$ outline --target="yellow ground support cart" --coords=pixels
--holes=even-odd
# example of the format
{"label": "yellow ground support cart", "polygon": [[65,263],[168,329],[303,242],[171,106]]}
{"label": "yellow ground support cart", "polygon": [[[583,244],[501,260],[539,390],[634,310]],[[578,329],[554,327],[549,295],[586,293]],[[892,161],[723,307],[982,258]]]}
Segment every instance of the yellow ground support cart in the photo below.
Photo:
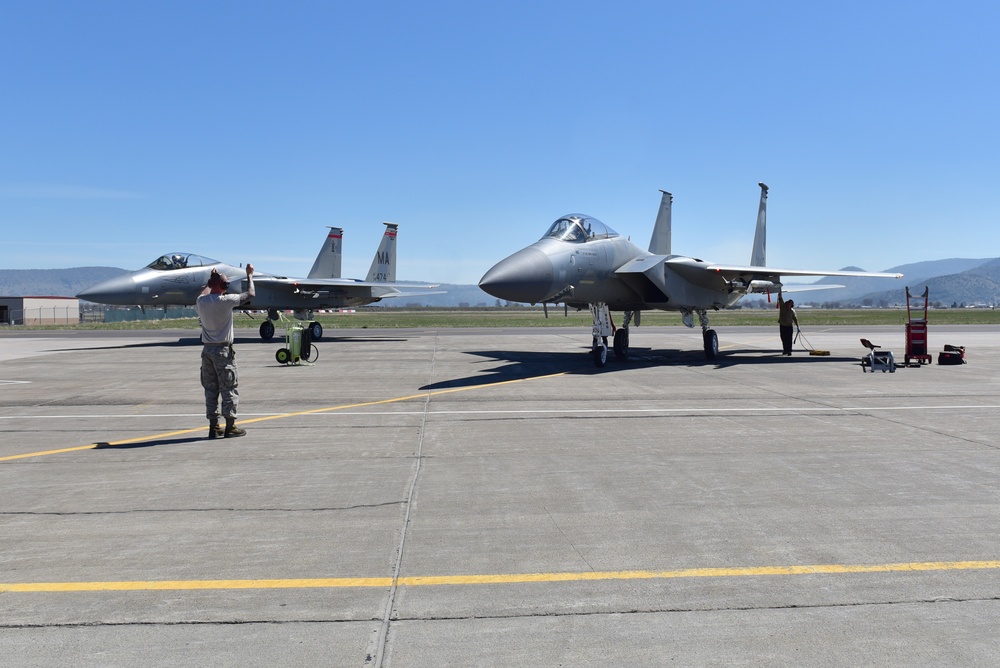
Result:
{"label": "yellow ground support cart", "polygon": [[309,327],[298,321],[286,328],[286,346],[277,350],[275,354],[276,360],[282,364],[294,364],[313,363],[318,360],[319,355],[317,347],[311,342],[311,331]]}

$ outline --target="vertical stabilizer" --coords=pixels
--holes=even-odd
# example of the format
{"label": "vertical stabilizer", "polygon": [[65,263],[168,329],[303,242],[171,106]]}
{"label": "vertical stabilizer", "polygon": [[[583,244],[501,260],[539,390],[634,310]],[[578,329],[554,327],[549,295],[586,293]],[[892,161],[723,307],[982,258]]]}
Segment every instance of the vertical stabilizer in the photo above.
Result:
{"label": "vertical stabilizer", "polygon": [[758,184],[761,189],[760,199],[754,239],[752,253],[750,260],[750,266],[766,266],[766,206],[768,191],[768,186],[761,182]]}
{"label": "vertical stabilizer", "polygon": [[373,260],[366,281],[371,282],[395,282],[396,268],[396,241],[398,224],[385,221],[386,229],[380,245]]}
{"label": "vertical stabilizer", "polygon": [[671,193],[661,190],[662,196],[649,247],[650,252],[657,255],[671,255],[671,215],[672,197]]}
{"label": "vertical stabilizer", "polygon": [[329,227],[329,233],[309,273],[307,278],[341,278],[342,252],[342,246],[343,228]]}

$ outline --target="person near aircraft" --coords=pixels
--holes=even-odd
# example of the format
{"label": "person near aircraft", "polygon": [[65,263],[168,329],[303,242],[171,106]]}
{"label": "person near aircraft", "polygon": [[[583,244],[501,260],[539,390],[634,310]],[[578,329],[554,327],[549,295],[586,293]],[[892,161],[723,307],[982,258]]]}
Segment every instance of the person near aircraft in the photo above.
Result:
{"label": "person near aircraft", "polygon": [[781,291],[779,291],[777,304],[779,311],[778,320],[780,337],[782,342],[783,356],[791,356],[793,343],[793,327],[798,328],[799,326],[796,313],[794,309],[794,300],[784,301]]}
{"label": "person near aircraft", "polygon": [[[203,348],[201,356],[201,383],[204,389],[210,439],[237,437],[245,435],[247,431],[235,425],[239,400],[238,385],[238,372],[233,345],[234,337],[233,310],[254,297],[255,290],[252,278],[254,271],[253,264],[247,264],[246,271],[247,283],[245,291],[237,294],[226,293],[230,284],[224,275],[213,268],[207,284],[197,298],[195,306],[200,319]],[[225,428],[219,426],[220,408],[220,394],[222,402],[221,413],[225,420]]]}

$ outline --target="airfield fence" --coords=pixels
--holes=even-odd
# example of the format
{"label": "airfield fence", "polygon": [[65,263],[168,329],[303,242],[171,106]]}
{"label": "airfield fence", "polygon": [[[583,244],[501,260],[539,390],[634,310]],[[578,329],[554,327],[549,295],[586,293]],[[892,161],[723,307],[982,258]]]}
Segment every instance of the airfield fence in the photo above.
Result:
{"label": "airfield fence", "polygon": [[171,306],[167,307],[148,307],[144,309],[136,307],[99,305],[80,302],[79,307],[65,305],[24,308],[13,308],[7,305],[0,304],[0,326],[29,326],[68,325],[92,323],[110,323],[152,321],[168,319],[197,318],[197,311],[192,307]]}
{"label": "airfield fence", "polygon": [[121,307],[96,305],[81,306],[79,319],[81,323],[106,323],[148,321],[182,318],[194,318],[198,315],[193,307],[170,306],[166,307],[147,307],[143,309],[138,307]]}

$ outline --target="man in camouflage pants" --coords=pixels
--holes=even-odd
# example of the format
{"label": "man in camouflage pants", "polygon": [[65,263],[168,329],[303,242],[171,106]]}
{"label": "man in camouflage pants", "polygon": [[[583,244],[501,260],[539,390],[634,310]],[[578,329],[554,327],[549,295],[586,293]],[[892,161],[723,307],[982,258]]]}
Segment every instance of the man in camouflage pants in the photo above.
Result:
{"label": "man in camouflage pants", "polygon": [[[229,283],[224,275],[213,269],[207,285],[197,299],[196,306],[201,325],[201,340],[204,345],[201,357],[201,382],[205,392],[206,414],[209,421],[209,438],[244,436],[245,430],[235,426],[239,398],[238,387],[238,374],[233,345],[234,336],[233,310],[256,295],[252,278],[254,270],[252,264],[247,264],[247,291],[237,294],[227,294]],[[222,399],[222,415],[225,419],[225,428],[219,426],[219,395]]]}

